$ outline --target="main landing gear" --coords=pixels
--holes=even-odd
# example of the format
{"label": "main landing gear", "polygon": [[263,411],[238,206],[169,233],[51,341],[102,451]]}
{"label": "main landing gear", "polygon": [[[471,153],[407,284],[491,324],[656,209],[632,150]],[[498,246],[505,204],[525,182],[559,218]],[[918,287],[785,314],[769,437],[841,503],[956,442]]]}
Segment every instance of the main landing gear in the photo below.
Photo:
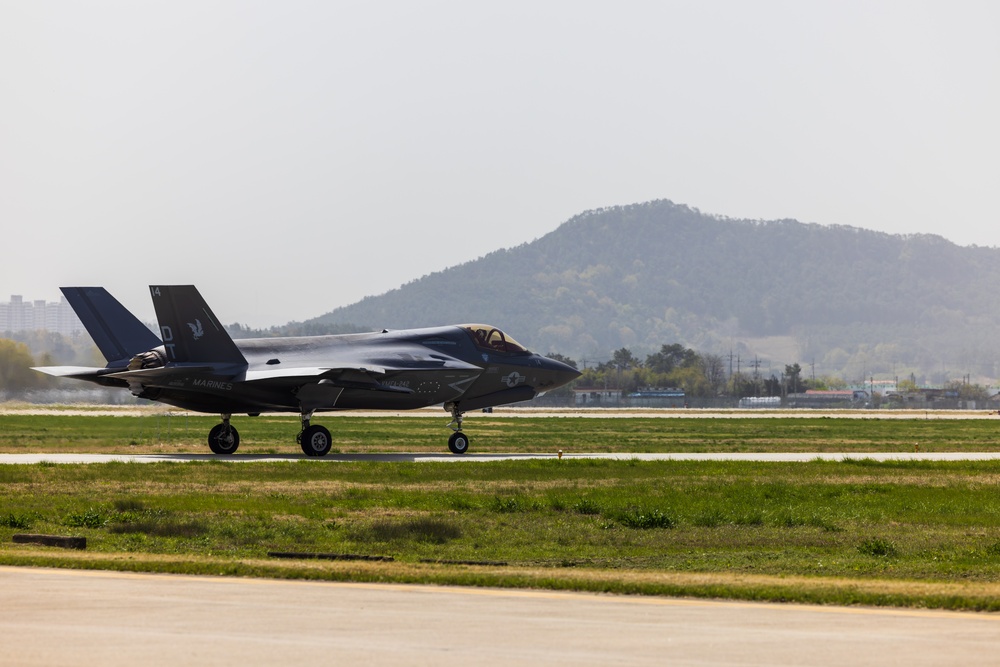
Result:
{"label": "main landing gear", "polygon": [[469,447],[469,442],[468,438],[461,430],[462,426],[463,414],[455,403],[450,403],[445,406],[451,412],[453,419],[448,425],[454,432],[450,437],[448,443],[449,450],[454,454],[463,454],[467,452]]}
{"label": "main landing gear", "polygon": [[235,453],[239,445],[239,435],[237,429],[230,424],[231,415],[227,413],[222,415],[223,422],[212,428],[208,437],[208,443],[210,448],[213,453],[221,455],[229,455]]}
{"label": "main landing gear", "polygon": [[[306,455],[312,457],[322,457],[331,451],[332,437],[328,429],[320,425],[310,425],[312,412],[301,414],[301,430],[295,439]],[[215,455],[231,455],[237,451],[240,440],[238,430],[230,424],[231,413],[222,413],[222,422],[211,429],[208,438],[209,447]],[[454,454],[460,455],[468,452],[470,439],[462,432],[463,413],[454,403],[450,403],[445,407],[452,413],[452,421],[447,425],[453,432],[448,441],[449,450]]]}
{"label": "main landing gear", "polygon": [[321,457],[325,455],[330,451],[332,444],[332,439],[331,434],[328,429],[320,425],[310,425],[310,421],[312,412],[302,414],[301,419],[302,429],[296,439],[305,454],[312,457]]}
{"label": "main landing gear", "polygon": [[[321,425],[310,425],[311,413],[301,415],[302,429],[296,439],[305,454],[312,457],[322,457],[330,451],[332,444],[332,437],[330,431]],[[231,414],[223,413],[222,422],[211,429],[208,438],[209,447],[214,454],[221,455],[231,455],[237,451],[240,440],[237,429],[230,424]]]}

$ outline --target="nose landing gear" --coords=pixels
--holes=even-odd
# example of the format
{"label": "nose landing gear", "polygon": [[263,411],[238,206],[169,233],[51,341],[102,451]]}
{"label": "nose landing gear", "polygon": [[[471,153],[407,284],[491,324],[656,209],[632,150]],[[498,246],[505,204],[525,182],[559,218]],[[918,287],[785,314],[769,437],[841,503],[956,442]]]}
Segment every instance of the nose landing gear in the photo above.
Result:
{"label": "nose landing gear", "polygon": [[444,407],[451,412],[453,419],[447,426],[455,432],[450,437],[448,443],[449,450],[454,454],[463,454],[467,452],[469,447],[469,441],[467,436],[461,431],[464,412],[460,411],[457,405],[453,403],[449,403]]}

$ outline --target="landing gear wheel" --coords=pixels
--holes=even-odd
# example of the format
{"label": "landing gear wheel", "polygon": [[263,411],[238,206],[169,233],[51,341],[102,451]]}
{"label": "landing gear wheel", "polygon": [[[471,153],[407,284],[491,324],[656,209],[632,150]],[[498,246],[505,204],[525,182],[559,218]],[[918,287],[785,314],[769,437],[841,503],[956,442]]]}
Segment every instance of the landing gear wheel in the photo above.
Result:
{"label": "landing gear wheel", "polygon": [[298,440],[304,453],[308,456],[315,457],[321,457],[325,455],[330,451],[332,444],[332,438],[329,430],[320,425],[311,425],[304,429],[300,434]]}
{"label": "landing gear wheel", "polygon": [[221,423],[212,428],[208,437],[208,443],[212,452],[219,455],[229,455],[235,453],[239,445],[239,435],[236,428],[227,423]]}
{"label": "landing gear wheel", "polygon": [[449,437],[448,445],[451,452],[455,454],[463,454],[467,452],[469,447],[469,441],[463,432],[455,432]]}

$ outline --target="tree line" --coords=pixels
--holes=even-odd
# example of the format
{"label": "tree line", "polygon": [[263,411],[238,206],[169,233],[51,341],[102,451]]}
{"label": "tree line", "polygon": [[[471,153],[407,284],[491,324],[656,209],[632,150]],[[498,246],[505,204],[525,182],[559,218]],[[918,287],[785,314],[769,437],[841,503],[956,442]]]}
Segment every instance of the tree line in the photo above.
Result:
{"label": "tree line", "polygon": [[[780,396],[812,390],[846,389],[847,385],[842,379],[828,376],[805,378],[799,363],[785,365],[782,375],[753,373],[729,369],[731,361],[721,355],[700,352],[677,343],[662,345],[658,351],[641,359],[629,349],[624,347],[614,351],[610,360],[582,369],[582,376],[574,383],[573,387],[615,389],[630,393],[646,388],[682,388],[687,396],[701,398],[763,396]],[[560,354],[548,354],[552,357],[580,370],[577,361]]]}
{"label": "tree line", "polygon": [[33,366],[75,365],[86,366],[104,366],[106,362],[89,336],[85,335],[70,337],[53,332],[39,331],[7,332],[0,339],[0,394],[11,396],[33,391],[56,388],[61,385],[59,379],[31,370]]}
{"label": "tree line", "polygon": [[[827,375],[805,379],[800,363],[785,365],[781,376],[747,372],[730,368],[731,360],[721,355],[698,352],[679,343],[662,344],[658,351],[642,359],[625,347],[615,350],[609,360],[582,368],[582,376],[572,384],[555,391],[552,395],[570,395],[574,387],[614,389],[630,393],[646,388],[680,388],[687,396],[699,398],[765,396],[782,396],[812,390],[846,389],[848,385],[843,379]],[[89,338],[71,339],[54,333],[28,332],[9,338],[0,338],[0,393],[8,396],[60,386],[58,379],[33,371],[30,367],[67,364],[103,367],[104,360]],[[946,383],[942,390],[946,396],[965,401],[987,401],[991,397],[988,388],[964,378]],[[897,381],[897,391],[902,394],[919,392],[916,378],[912,376]],[[231,324],[230,330],[245,335],[275,335]],[[549,353],[550,357],[580,370],[577,360],[557,353]]]}

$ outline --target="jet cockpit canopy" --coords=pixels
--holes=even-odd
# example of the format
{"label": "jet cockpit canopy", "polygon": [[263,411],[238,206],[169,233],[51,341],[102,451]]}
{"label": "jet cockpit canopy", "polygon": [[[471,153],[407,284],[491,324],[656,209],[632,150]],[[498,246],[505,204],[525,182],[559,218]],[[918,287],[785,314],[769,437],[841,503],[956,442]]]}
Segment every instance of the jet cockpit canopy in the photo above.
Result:
{"label": "jet cockpit canopy", "polygon": [[495,352],[516,353],[528,353],[527,349],[497,328],[482,324],[467,324],[461,326],[470,334],[478,347]]}

